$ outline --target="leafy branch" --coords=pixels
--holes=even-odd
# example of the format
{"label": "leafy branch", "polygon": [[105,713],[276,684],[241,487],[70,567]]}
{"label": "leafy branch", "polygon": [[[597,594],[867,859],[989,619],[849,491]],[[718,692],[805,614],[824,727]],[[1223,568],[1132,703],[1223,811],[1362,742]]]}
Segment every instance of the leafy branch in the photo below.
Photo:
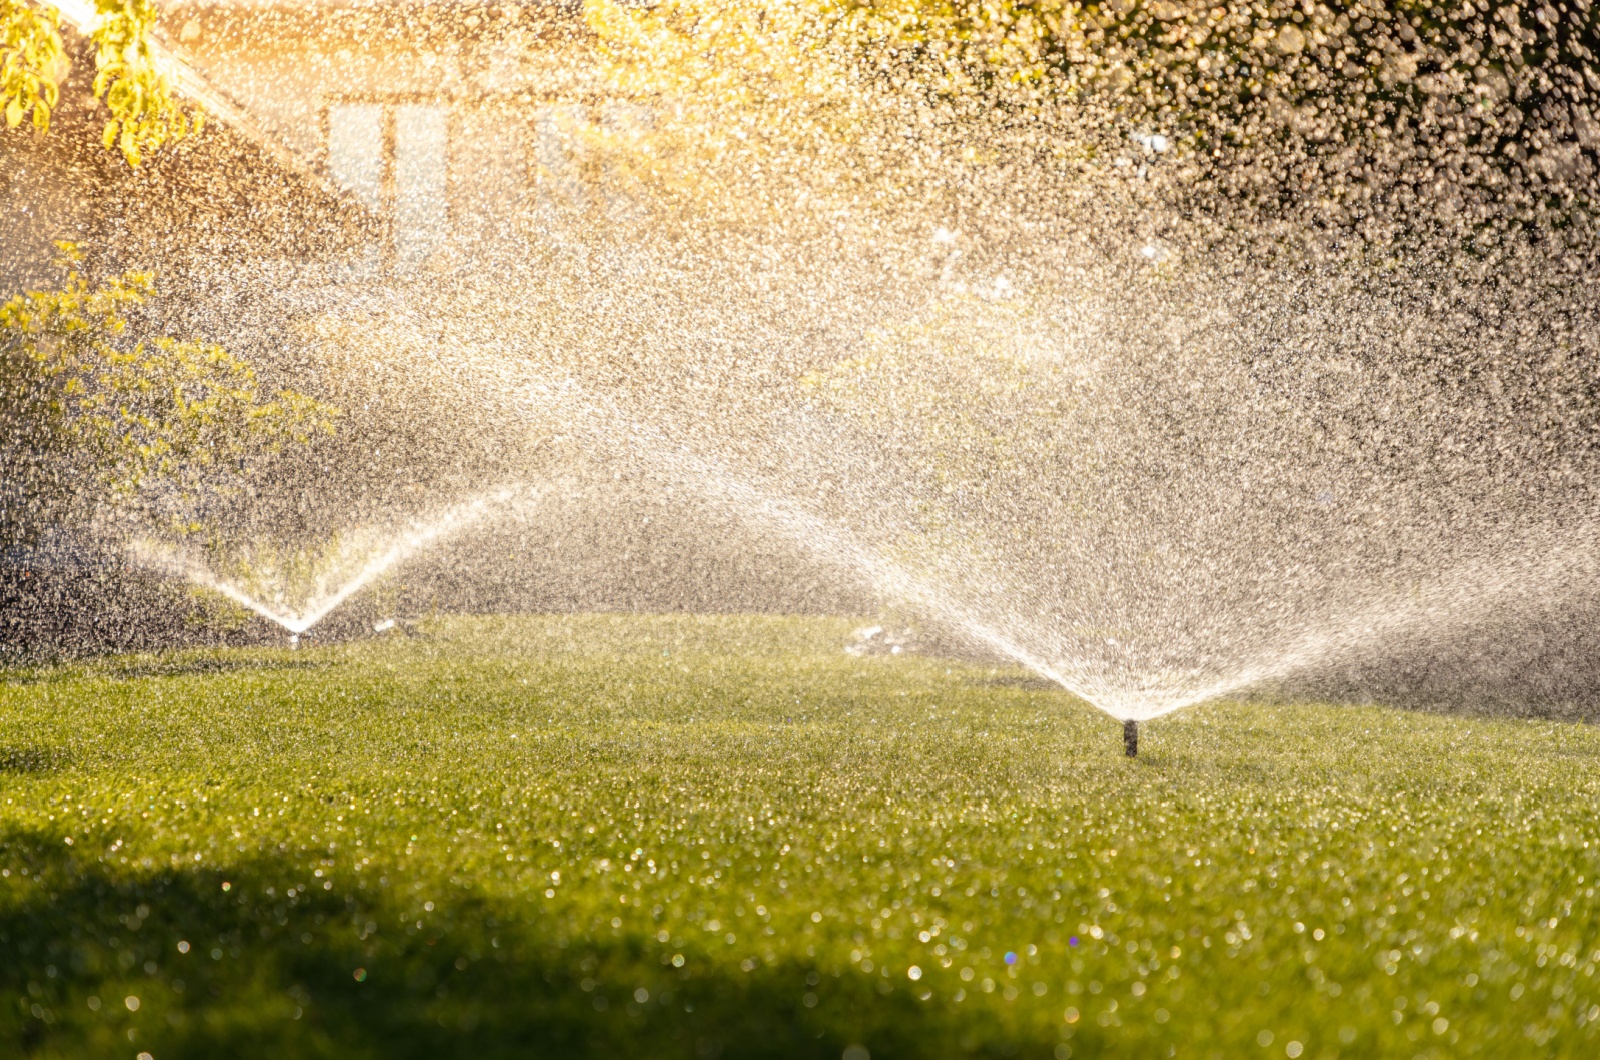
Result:
{"label": "leafy branch", "polygon": [[0,305],[0,426],[4,426],[12,463],[37,463],[41,454],[58,456],[51,480],[60,481],[59,467],[69,467],[70,492],[87,497],[130,500],[142,492],[168,492],[186,482],[203,484],[208,475],[234,471],[248,456],[272,453],[332,432],[340,411],[290,389],[265,394],[251,366],[216,344],[165,337],[128,342],[128,314],[156,293],[152,274],[133,271],[93,284],[78,269],[80,254],[72,243],[59,243],[67,276],[60,290],[27,292]]}
{"label": "leafy branch", "polygon": [[59,92],[58,84],[67,64],[58,30],[59,14],[54,8],[42,8],[17,0],[0,0],[0,104],[8,128],[15,128],[31,113],[33,125],[41,132],[48,132],[51,111],[57,106]]}
{"label": "leafy branch", "polygon": [[112,116],[103,129],[103,140],[107,149],[117,145],[131,165],[138,165],[145,150],[158,149],[168,141],[179,141],[203,128],[204,116],[198,108],[188,113],[173,97],[169,80],[155,62],[149,41],[158,15],[151,0],[95,0],[100,18],[92,35],[97,45],[94,95],[105,102]]}
{"label": "leafy branch", "polygon": [[[174,96],[170,79],[157,62],[151,41],[158,14],[152,0],[96,0],[97,19],[90,35],[96,47],[93,95],[106,104],[111,116],[102,129],[106,149],[118,148],[131,165],[138,166],[146,153],[199,132],[204,126],[203,110],[183,105]],[[0,0],[0,102],[9,128],[16,128],[29,114],[40,133],[48,132],[50,115],[58,102],[60,82],[68,66],[59,26],[59,12],[52,6],[28,0]]]}

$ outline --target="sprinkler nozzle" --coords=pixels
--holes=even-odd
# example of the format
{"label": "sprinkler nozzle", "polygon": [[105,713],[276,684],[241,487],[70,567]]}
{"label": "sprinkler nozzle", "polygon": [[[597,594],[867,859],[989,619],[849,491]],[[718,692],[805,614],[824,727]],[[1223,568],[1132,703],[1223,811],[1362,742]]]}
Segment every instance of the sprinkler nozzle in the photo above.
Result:
{"label": "sprinkler nozzle", "polygon": [[1124,720],[1123,732],[1126,757],[1135,757],[1138,752],[1138,724],[1136,720]]}

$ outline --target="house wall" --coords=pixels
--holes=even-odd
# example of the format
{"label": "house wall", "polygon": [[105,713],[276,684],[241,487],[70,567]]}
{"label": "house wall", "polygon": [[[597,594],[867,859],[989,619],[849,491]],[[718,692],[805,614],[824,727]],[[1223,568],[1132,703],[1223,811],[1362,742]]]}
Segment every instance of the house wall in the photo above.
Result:
{"label": "house wall", "polygon": [[0,298],[21,290],[38,288],[47,284],[52,273],[53,239],[68,238],[86,229],[91,218],[87,201],[74,192],[58,141],[36,138],[30,135],[0,135]]}
{"label": "house wall", "polygon": [[529,240],[560,239],[563,229],[610,205],[588,146],[595,138],[619,135],[640,120],[642,109],[605,95],[575,17],[536,15],[516,5],[442,8],[398,3],[376,10],[323,5],[205,4],[170,8],[165,20],[186,60],[290,147],[388,223],[368,251],[374,269],[400,273],[449,268],[516,249]]}
{"label": "house wall", "polygon": [[99,217],[93,189],[104,187],[110,177],[93,123],[84,63],[77,62],[65,82],[49,135],[41,135],[26,125],[13,130],[0,129],[0,301],[19,291],[47,286],[59,274],[51,263],[57,255],[55,240],[88,240]]}
{"label": "house wall", "polygon": [[[598,147],[639,127],[647,115],[636,103],[606,95],[574,26],[522,16],[492,33],[475,33],[461,12],[440,21],[385,21],[400,4],[375,10],[236,3],[166,9],[162,22],[174,51],[321,182],[219,122],[192,143],[154,153],[137,172],[101,149],[85,88],[76,122],[41,142],[0,134],[19,222],[0,229],[8,269],[41,285],[51,238],[71,234],[95,248],[99,268],[156,268],[168,297],[154,326],[170,334],[202,335],[252,359],[270,383],[315,388],[330,377],[329,360],[349,353],[361,366],[362,317],[350,311],[351,344],[321,337],[318,314],[343,303],[341,281],[467,267],[541,243],[561,243],[578,226],[627,218],[633,207],[608,178]],[[409,567],[400,583],[416,606],[509,609],[867,610],[873,597],[793,544],[772,540],[715,506],[664,502],[664,490],[619,484],[608,469],[552,467],[545,476],[567,482],[557,500],[523,523],[489,531]],[[240,532],[314,536],[350,520],[404,515],[417,490],[466,492],[517,471],[497,466],[494,436],[410,438],[438,425],[405,404],[414,394],[369,380],[372,390],[328,395],[350,411],[339,439],[324,449],[322,467],[285,468],[264,497],[250,497]]]}
{"label": "house wall", "polygon": [[142,165],[131,167],[117,151],[104,149],[100,133],[109,113],[91,92],[95,58],[88,42],[65,24],[62,31],[71,64],[46,136],[27,126],[0,132],[0,299],[22,290],[53,286],[59,281],[54,240],[76,240],[90,256],[90,271],[153,270],[170,291],[185,273],[269,260],[311,261],[347,254],[374,219],[319,181],[309,167],[283,164],[293,155],[214,119],[199,136],[148,153]]}

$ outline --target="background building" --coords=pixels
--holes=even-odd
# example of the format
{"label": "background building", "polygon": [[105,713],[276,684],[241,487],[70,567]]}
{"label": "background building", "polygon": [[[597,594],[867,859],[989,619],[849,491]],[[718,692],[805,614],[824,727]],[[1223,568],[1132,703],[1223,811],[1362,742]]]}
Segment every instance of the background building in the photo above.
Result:
{"label": "background building", "polygon": [[570,227],[626,208],[607,188],[589,146],[637,129],[646,109],[603,92],[576,12],[516,4],[391,4],[363,7],[334,3],[229,3],[174,4],[164,14],[175,52],[284,147],[379,220],[362,252],[365,272],[452,268],[466,259],[513,252],[524,240],[559,241]]}

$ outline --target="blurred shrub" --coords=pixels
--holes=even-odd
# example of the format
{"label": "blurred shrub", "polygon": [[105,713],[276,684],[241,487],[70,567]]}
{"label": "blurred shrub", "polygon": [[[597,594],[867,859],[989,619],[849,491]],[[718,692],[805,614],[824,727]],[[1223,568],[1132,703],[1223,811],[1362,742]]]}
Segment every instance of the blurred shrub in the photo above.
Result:
{"label": "blurred shrub", "polygon": [[62,242],[65,283],[59,290],[27,292],[0,305],[0,466],[7,487],[0,513],[0,541],[26,543],[52,521],[75,518],[99,520],[131,513],[181,531],[198,529],[210,496],[241,477],[252,456],[268,454],[331,432],[339,411],[292,389],[265,394],[251,366],[217,345],[162,336],[143,341],[129,338],[127,314],[156,294],[152,274],[131,272],[92,284],[79,270],[77,248]]}

